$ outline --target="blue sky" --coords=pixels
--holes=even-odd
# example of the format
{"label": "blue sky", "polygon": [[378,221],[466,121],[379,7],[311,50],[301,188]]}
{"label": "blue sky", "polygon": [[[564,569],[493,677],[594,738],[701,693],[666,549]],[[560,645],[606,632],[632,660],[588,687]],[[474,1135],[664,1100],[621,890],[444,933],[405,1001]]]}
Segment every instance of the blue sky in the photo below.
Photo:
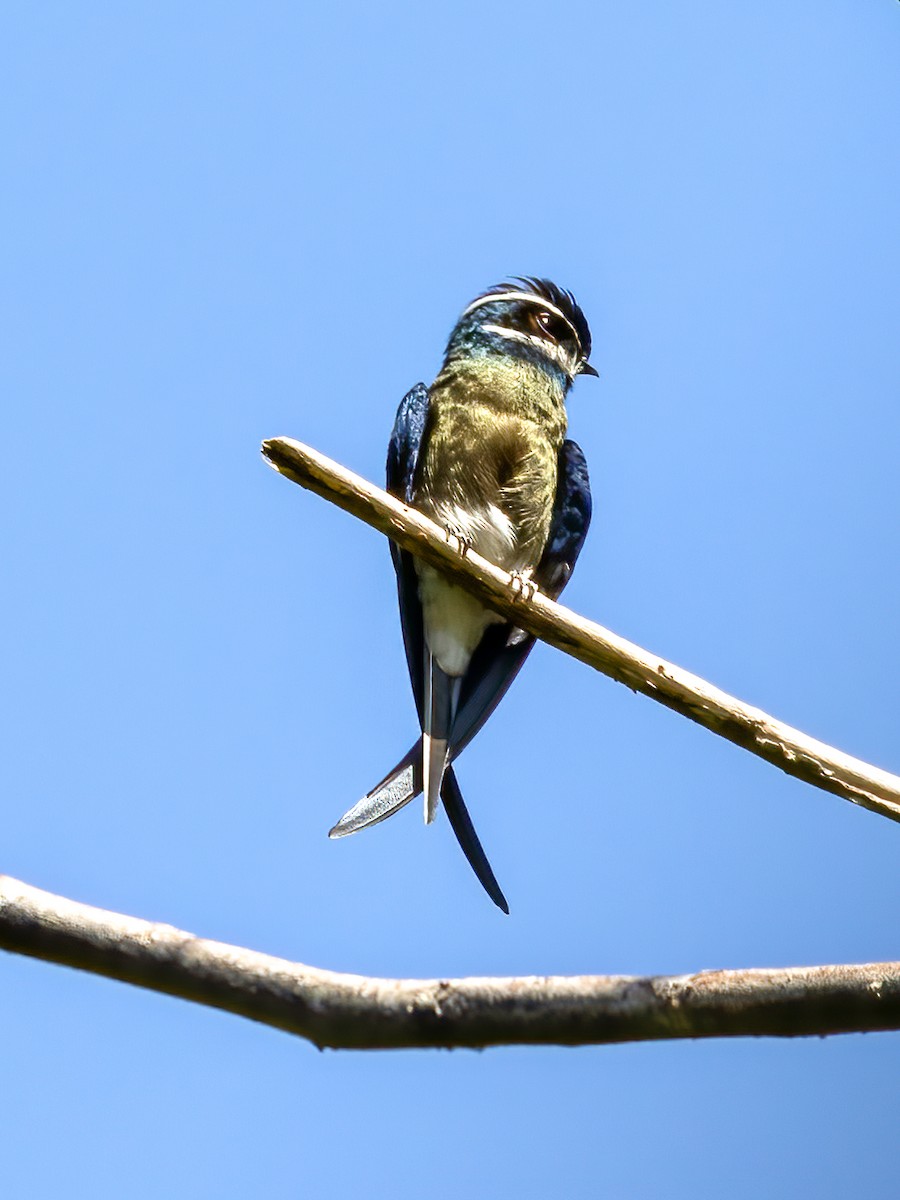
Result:
{"label": "blue sky", "polygon": [[[470,4],[424,6],[172,4],[9,5],[3,14],[2,382],[3,696],[3,871],[66,896],[320,966],[383,975],[659,972],[900,958],[900,828],[797,781],[543,646],[458,768],[464,791],[513,913],[504,919],[478,889],[443,820],[425,830],[417,807],[359,837],[331,844],[325,831],[406,750],[415,729],[387,549],[379,535],[267,471],[257,452],[262,437],[291,434],[379,481],[395,407],[410,384],[433,376],[453,320],[471,296],[510,273],[545,274],[576,293],[591,323],[600,381],[580,380],[570,400],[570,428],[592,465],[596,523],[566,599],[575,609],[829,743],[898,772],[898,589],[900,5],[889,0],[731,4]],[[235,1018],[38,962],[3,956],[0,990],[3,1179],[10,1195],[34,1197],[461,1196],[847,1196],[895,1181],[898,1035],[464,1053],[332,1054]]]}

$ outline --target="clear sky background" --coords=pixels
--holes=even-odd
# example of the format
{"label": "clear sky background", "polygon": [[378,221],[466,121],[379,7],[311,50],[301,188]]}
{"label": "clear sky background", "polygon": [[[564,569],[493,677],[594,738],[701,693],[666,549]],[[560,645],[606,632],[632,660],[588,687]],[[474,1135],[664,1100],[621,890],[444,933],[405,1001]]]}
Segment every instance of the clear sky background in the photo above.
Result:
{"label": "clear sky background", "polygon": [[[462,786],[513,913],[505,919],[483,895],[443,820],[425,830],[418,803],[378,829],[332,844],[325,831],[407,749],[415,729],[387,547],[381,536],[265,469],[260,439],[292,434],[379,482],[396,405],[411,384],[434,377],[449,328],[468,299],[510,273],[545,274],[576,293],[592,325],[599,380],[579,380],[570,400],[570,429],[591,463],[596,522],[566,599],[577,610],[837,747],[900,772],[899,604],[900,6],[895,0],[494,4],[459,0],[425,5],[10,3],[2,11],[2,464],[3,644],[2,871],[73,898],[327,968],[383,975],[664,972],[900,958],[900,827],[801,783],[543,645],[459,767]],[[229,1197],[840,1197],[896,1191],[900,1035],[471,1052],[320,1053],[300,1040],[217,1012],[42,963],[4,955],[0,960],[0,1155],[3,1193],[15,1198]]]}

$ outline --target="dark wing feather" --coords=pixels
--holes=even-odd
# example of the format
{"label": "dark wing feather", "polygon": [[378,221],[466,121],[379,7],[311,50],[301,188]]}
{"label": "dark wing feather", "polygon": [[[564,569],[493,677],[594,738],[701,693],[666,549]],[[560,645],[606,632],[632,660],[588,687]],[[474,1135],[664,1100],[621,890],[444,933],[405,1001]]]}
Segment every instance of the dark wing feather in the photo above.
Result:
{"label": "dark wing feather", "polygon": [[[339,838],[381,822],[411,801],[422,789],[422,747],[420,738],[399,763],[361,800],[343,815],[328,833],[331,838]],[[386,486],[390,493],[408,504],[412,503],[414,481],[428,416],[429,394],[425,383],[418,383],[405,395],[399,406],[389,442],[386,466]],[[424,637],[422,613],[412,556],[390,541],[390,550],[396,573],[403,640],[420,726],[423,713],[423,682],[421,666],[424,660]]]}
{"label": "dark wing feather", "polygon": [[[426,385],[419,383],[408,392],[399,406],[389,444],[386,471],[387,491],[408,504],[412,504],[414,480],[425,431],[429,407],[429,394]],[[397,578],[401,624],[409,672],[421,728],[423,721],[423,685],[424,639],[422,612],[413,557],[391,541],[390,548]]]}
{"label": "dark wing feather", "polygon": [[386,470],[386,482],[388,491],[408,504],[412,503],[414,480],[429,410],[429,393],[425,383],[418,383],[403,398],[397,412],[389,443]]}
{"label": "dark wing feather", "polygon": [[592,501],[587,463],[580,447],[574,441],[565,440],[560,452],[557,490],[550,532],[543,556],[534,578],[542,590],[555,599],[560,595],[569,579],[583,547],[592,517]]}
{"label": "dark wing feather", "polygon": [[329,832],[329,837],[334,839],[343,837],[382,822],[405,806],[423,791],[422,759],[422,741],[421,736],[403,758],[371,791],[344,814]]}

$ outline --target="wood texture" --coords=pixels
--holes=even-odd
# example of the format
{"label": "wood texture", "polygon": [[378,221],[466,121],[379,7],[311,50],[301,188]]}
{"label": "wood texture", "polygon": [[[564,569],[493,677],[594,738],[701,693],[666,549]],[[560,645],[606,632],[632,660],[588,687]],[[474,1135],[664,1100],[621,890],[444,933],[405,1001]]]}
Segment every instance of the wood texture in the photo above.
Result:
{"label": "wood texture", "polygon": [[526,600],[512,592],[510,576],[472,551],[463,557],[448,543],[443,530],[429,519],[347,469],[293,439],[282,437],[266,440],[261,449],[268,462],[284,476],[328,500],[386,534],[405,549],[453,576],[454,581],[537,637],[635,691],[644,694],[771,763],[790,775],[896,821],[900,821],[900,778],[819,741],[728,694],[700,678],[652,654],[538,593]]}
{"label": "wood texture", "polygon": [[326,971],[195,936],[175,928],[92,908],[0,875],[0,948],[77,968],[217,1008],[302,1036],[320,1047],[363,1049],[482,1047],[516,1044],[576,1045],[722,1036],[804,1036],[900,1028],[900,963],[722,971],[667,977],[590,976],[403,980],[371,978]]}

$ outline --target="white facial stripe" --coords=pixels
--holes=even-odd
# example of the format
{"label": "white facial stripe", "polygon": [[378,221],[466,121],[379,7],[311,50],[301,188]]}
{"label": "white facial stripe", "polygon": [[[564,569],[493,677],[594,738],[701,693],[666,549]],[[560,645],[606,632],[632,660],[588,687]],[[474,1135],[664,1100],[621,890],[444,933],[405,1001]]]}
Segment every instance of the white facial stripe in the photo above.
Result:
{"label": "white facial stripe", "polygon": [[521,331],[502,326],[491,324],[485,324],[480,327],[483,331],[495,333],[509,340],[514,340],[531,346],[539,350],[542,354],[558,363],[567,374],[574,375],[574,365],[562,346],[537,335],[531,335]]}
{"label": "white facial stripe", "polygon": [[557,306],[535,294],[518,291],[489,294],[478,298],[474,301],[464,310],[462,317],[466,316],[480,306],[496,302],[515,301],[521,301],[535,304],[544,310],[552,313],[564,321],[571,331],[576,342],[580,347],[580,339],[577,332],[570,319]]}
{"label": "white facial stripe", "polygon": [[485,324],[480,327],[484,331],[496,333],[510,340],[514,340],[531,345],[552,356],[552,351],[557,348],[556,344],[537,335],[533,335],[507,327],[491,324]]}

